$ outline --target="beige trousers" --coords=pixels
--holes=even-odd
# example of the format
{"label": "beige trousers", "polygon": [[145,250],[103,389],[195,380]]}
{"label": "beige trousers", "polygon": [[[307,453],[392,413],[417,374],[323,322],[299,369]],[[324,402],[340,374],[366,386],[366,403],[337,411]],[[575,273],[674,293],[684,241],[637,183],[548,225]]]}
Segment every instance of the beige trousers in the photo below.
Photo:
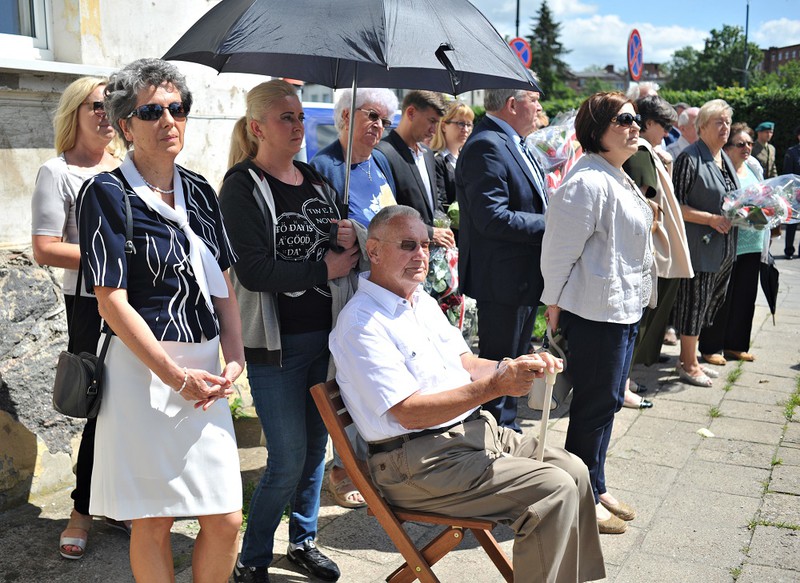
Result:
{"label": "beige trousers", "polygon": [[461,517],[485,518],[511,525],[516,534],[513,550],[513,565],[516,583],[572,583],[604,579],[605,571],[596,520],[595,505],[587,468],[580,459],[560,448],[546,448],[544,463],[534,459],[537,441],[496,425],[494,418],[484,411],[481,418],[441,434],[426,436],[406,442],[402,447],[390,452],[371,455],[368,461],[373,480],[383,495],[391,504],[404,508]]}

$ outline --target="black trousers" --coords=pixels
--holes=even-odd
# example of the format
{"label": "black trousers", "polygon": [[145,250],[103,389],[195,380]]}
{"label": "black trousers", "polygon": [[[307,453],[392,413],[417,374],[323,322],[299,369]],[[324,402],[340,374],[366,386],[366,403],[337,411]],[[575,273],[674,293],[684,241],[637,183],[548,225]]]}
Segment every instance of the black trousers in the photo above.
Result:
{"label": "black trousers", "polygon": [[[505,357],[515,358],[520,355],[529,353],[531,349],[531,338],[536,316],[537,306],[514,306],[479,300],[477,303],[478,317],[479,355],[483,358],[499,360]],[[518,397],[504,396],[488,402],[482,407],[493,415],[499,426],[509,428],[517,432],[522,432],[516,420]]]}
{"label": "black trousers", "polygon": [[[97,300],[93,297],[74,296],[64,294],[71,348],[74,353],[87,352],[96,354],[101,329],[101,320],[98,310]],[[74,508],[82,514],[89,515],[89,503],[94,450],[96,419],[89,419],[84,426],[76,464],[76,486],[71,495],[74,502]]]}

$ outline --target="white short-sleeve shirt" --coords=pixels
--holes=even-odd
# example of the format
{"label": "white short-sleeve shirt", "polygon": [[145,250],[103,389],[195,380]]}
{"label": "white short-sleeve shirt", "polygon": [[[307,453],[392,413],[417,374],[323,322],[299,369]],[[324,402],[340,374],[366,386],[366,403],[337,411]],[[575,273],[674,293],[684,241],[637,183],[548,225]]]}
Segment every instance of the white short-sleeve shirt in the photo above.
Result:
{"label": "white short-sleeve shirt", "polygon": [[[471,382],[470,374],[462,366],[461,355],[470,351],[459,330],[448,322],[435,300],[419,288],[410,302],[368,280],[369,273],[362,273],[358,290],[339,315],[336,325],[330,335],[329,345],[336,364],[337,378],[345,404],[362,436],[370,443],[409,433],[388,410],[415,393],[434,394],[457,388]],[[447,427],[469,416],[472,409],[435,427]]]}

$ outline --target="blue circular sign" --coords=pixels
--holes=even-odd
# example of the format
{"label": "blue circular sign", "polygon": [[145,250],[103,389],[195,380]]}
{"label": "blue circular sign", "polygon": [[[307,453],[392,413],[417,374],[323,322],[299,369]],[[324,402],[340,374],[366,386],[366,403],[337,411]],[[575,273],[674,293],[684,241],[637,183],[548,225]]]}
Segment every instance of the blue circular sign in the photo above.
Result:
{"label": "blue circular sign", "polygon": [[517,55],[526,67],[530,67],[532,60],[532,50],[528,41],[521,37],[517,37],[508,42],[512,49]]}
{"label": "blue circular sign", "polygon": [[643,51],[641,35],[637,29],[633,29],[629,37],[627,52],[627,58],[629,74],[632,81],[640,81],[644,68],[643,57]]}

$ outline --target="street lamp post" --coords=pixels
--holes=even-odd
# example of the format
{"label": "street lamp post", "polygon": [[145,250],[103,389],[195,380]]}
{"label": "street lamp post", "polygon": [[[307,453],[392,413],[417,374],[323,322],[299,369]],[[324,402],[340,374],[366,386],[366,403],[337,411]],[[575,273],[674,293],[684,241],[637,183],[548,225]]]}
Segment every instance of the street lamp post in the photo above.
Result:
{"label": "street lamp post", "polygon": [[745,37],[744,59],[743,84],[744,88],[747,89],[748,85],[749,52],[748,40],[749,26],[749,8],[750,0],[747,0],[746,5],[746,14]]}
{"label": "street lamp post", "polygon": [[515,37],[519,37],[520,14],[520,0],[516,0],[516,32]]}

